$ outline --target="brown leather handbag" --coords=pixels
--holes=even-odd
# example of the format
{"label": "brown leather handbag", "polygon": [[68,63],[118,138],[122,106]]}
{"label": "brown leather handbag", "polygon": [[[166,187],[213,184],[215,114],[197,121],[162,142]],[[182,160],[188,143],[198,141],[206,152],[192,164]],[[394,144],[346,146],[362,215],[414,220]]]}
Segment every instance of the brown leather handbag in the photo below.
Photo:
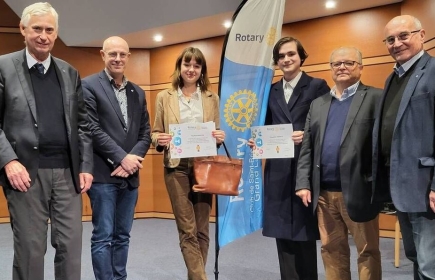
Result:
{"label": "brown leather handbag", "polygon": [[239,194],[238,187],[242,171],[242,159],[232,159],[224,143],[222,143],[225,149],[227,156],[222,155],[194,158],[193,166],[196,183],[193,187],[193,191],[214,194],[236,196]]}

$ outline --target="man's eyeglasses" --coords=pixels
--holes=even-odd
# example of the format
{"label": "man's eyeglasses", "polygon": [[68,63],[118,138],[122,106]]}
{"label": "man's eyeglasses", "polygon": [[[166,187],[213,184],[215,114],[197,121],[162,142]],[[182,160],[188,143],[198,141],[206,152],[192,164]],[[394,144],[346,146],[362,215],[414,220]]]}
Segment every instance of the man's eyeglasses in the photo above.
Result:
{"label": "man's eyeglasses", "polygon": [[415,31],[411,31],[401,32],[399,35],[395,36],[390,36],[382,41],[388,45],[392,45],[395,43],[396,39],[397,38],[400,42],[405,41],[409,39],[412,35],[413,34],[420,32],[422,30],[413,30]]}
{"label": "man's eyeglasses", "polygon": [[122,59],[126,58],[129,54],[129,53],[120,52],[122,53],[113,52],[105,52],[110,58],[115,59],[119,56]]}
{"label": "man's eyeglasses", "polygon": [[331,62],[330,64],[333,69],[337,69],[341,67],[341,65],[345,65],[344,66],[346,69],[351,68],[356,64],[361,64],[355,61],[339,61],[337,62]]}

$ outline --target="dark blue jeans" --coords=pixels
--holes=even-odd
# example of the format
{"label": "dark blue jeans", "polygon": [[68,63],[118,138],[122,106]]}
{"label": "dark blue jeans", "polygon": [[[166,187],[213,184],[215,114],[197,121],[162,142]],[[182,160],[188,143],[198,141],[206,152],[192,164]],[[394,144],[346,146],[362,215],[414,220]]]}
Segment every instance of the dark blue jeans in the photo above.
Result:
{"label": "dark blue jeans", "polygon": [[405,213],[397,211],[398,214],[406,256],[414,263],[414,279],[424,280],[435,279],[435,256],[434,252],[435,244],[435,215],[433,212],[417,213]]}
{"label": "dark blue jeans", "polygon": [[130,235],[134,214],[134,210],[138,196],[138,189],[129,187],[125,188],[119,188],[119,186],[114,184],[106,184],[94,183],[88,192],[91,201],[93,230],[91,240],[91,247],[92,261],[95,278],[98,280],[127,279],[126,265],[128,254]]}

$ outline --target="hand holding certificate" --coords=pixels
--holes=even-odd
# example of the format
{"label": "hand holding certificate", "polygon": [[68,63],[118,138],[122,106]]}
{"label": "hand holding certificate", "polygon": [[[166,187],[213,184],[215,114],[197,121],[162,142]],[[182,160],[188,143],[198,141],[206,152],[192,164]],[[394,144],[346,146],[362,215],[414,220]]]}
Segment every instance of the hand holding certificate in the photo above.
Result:
{"label": "hand holding certificate", "polygon": [[215,130],[215,122],[208,122],[206,123],[195,123],[173,124],[169,124],[169,132],[172,136],[170,147],[171,158],[185,158],[207,156],[213,156],[217,154],[216,143],[216,139],[212,135],[212,131]]}
{"label": "hand holding certificate", "polygon": [[252,137],[254,141],[255,145],[253,152],[253,158],[256,159],[279,158],[294,158],[294,143],[292,139],[293,128],[292,124],[282,124],[280,125],[257,126],[251,128]]}

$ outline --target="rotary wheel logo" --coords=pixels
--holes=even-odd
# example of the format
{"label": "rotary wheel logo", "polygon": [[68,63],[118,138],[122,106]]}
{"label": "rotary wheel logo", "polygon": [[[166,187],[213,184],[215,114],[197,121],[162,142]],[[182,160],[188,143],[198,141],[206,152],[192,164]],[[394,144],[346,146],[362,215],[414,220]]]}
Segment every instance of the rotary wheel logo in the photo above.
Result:
{"label": "rotary wheel logo", "polygon": [[251,127],[253,121],[256,117],[258,112],[258,104],[256,95],[252,91],[244,89],[236,92],[231,95],[226,102],[224,112],[225,120],[230,127],[235,130],[242,132]]}

